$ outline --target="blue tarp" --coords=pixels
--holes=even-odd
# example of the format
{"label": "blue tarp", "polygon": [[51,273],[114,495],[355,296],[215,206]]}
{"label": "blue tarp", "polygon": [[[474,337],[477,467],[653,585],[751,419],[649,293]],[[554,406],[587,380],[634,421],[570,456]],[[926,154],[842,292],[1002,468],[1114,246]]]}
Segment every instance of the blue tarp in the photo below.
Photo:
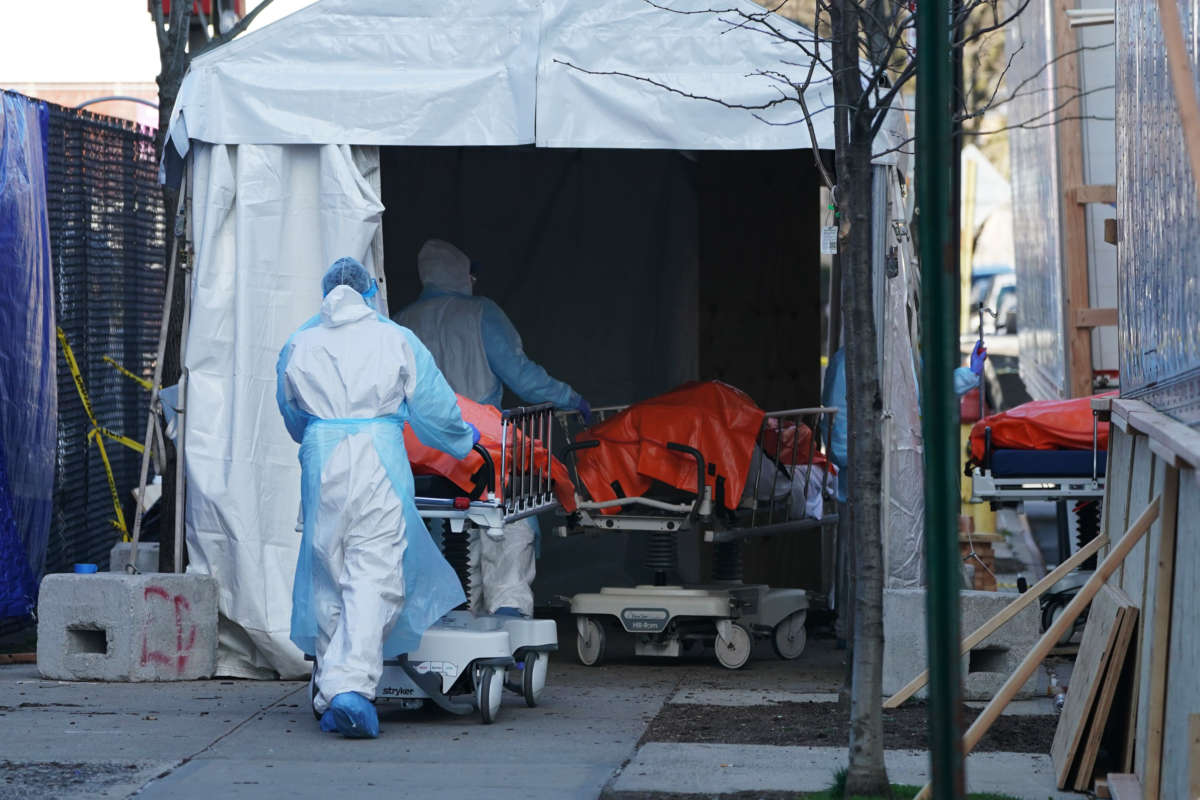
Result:
{"label": "blue tarp", "polygon": [[28,616],[34,606],[49,533],[55,477],[56,439],[56,350],[53,279],[47,210],[46,173],[49,114],[46,104],[10,93],[0,93],[0,618]]}

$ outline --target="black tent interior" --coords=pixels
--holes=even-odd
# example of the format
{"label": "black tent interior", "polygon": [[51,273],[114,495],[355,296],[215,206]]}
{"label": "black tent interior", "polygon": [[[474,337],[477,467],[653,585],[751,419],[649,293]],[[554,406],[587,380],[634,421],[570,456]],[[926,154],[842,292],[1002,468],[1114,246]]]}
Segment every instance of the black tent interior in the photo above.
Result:
{"label": "black tent interior", "polygon": [[[820,394],[821,291],[819,179],[810,150],[717,152],[389,147],[381,148],[386,276],[390,308],[399,309],[417,297],[416,253],[425,238],[442,238],[455,243],[482,265],[477,290],[503,307],[523,337],[526,352],[555,376],[575,386],[594,406],[633,402],[693,379],[719,378],[746,391],[765,409],[817,405]],[[539,603],[558,595],[643,579],[638,546],[627,547],[623,564],[612,557],[615,533],[564,543],[545,535],[536,589]],[[753,542],[746,548],[746,579],[813,589],[820,588],[820,545],[815,535]],[[697,579],[703,564],[682,562],[683,579]]]}

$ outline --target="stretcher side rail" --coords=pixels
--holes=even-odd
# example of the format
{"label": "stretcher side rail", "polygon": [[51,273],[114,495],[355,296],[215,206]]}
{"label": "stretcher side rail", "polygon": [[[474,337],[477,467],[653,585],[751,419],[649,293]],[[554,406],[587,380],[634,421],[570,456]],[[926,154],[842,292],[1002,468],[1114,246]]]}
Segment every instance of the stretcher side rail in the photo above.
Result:
{"label": "stretcher side rail", "polygon": [[[450,496],[417,496],[414,501],[422,518],[449,520],[456,531],[466,521],[482,528],[497,530],[508,524],[558,507],[550,473],[550,463],[553,405],[548,403],[533,406],[512,408],[502,411],[501,438],[501,462],[499,470],[488,448],[478,443],[471,448],[482,457],[483,465],[478,473],[475,488],[468,494],[454,493]],[[538,467],[536,463],[539,453],[545,453],[544,467]],[[498,482],[502,491],[496,493]]]}

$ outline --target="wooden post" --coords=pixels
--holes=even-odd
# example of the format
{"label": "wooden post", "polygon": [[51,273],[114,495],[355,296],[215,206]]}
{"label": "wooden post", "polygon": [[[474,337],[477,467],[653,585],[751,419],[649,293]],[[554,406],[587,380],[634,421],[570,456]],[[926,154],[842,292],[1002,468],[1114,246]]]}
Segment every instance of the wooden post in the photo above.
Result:
{"label": "wooden post", "polygon": [[[1098,551],[1108,543],[1108,536],[1100,535],[1082,548],[1025,592],[1017,595],[1015,599],[972,633],[962,640],[960,654],[965,655],[1044,593],[1048,589]],[[928,670],[925,670],[896,693],[885,701],[883,708],[896,708],[910,698],[928,682]]]}
{"label": "wooden post", "polygon": [[1075,0],[1054,0],[1053,9],[1055,64],[1055,79],[1059,111],[1056,122],[1059,179],[1063,194],[1060,204],[1063,236],[1062,248],[1064,285],[1067,295],[1065,334],[1067,338],[1068,390],[1071,398],[1092,395],[1092,375],[1091,330],[1073,325],[1077,310],[1090,308],[1088,265],[1088,244],[1086,230],[1086,206],[1075,200],[1076,187],[1083,186],[1082,104],[1077,96],[1081,91],[1079,64],[1077,32],[1071,27],[1066,11],[1075,7]]}
{"label": "wooden post", "polygon": [[[1112,550],[1050,628],[1044,633],[1035,646],[976,719],[963,737],[963,754],[965,758],[995,721],[1030,676],[1104,584],[1159,516],[1161,497],[1155,497],[1133,525],[1115,545]],[[916,796],[914,800],[930,800],[931,786],[928,782]]]}

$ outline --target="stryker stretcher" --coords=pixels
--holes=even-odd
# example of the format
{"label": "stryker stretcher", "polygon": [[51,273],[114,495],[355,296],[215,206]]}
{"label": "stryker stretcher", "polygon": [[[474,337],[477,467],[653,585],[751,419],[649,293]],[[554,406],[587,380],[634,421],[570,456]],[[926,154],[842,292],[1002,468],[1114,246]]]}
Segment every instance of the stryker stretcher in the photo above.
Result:
{"label": "stryker stretcher", "polygon": [[[699,448],[669,440],[661,450],[695,462],[695,489],[690,492],[656,483],[645,492],[602,500],[593,499],[580,473],[579,457],[602,445],[600,441],[583,439],[577,414],[559,413],[570,440],[562,457],[575,466],[576,510],[567,517],[564,533],[586,530],[643,532],[648,534],[646,565],[654,576],[652,585],[604,588],[599,592],[572,596],[570,609],[576,617],[578,658],[585,666],[602,661],[609,628],[633,634],[636,655],[678,656],[682,649],[697,643],[713,645],[718,663],[735,670],[748,661],[754,638],[770,638],[778,656],[789,660],[800,656],[806,644],[805,625],[809,600],[805,591],[742,583],[741,540],[748,537],[790,534],[837,524],[835,474],[825,457],[828,447],[814,431],[831,431],[835,408],[800,408],[764,414],[758,434],[747,442],[752,448],[744,488],[728,487],[740,496],[724,499],[716,462]],[[667,585],[668,576],[677,569],[676,532],[702,530],[704,541],[714,544],[711,582],[696,586]],[[594,411],[602,422],[624,411],[627,407],[609,407]]]}

